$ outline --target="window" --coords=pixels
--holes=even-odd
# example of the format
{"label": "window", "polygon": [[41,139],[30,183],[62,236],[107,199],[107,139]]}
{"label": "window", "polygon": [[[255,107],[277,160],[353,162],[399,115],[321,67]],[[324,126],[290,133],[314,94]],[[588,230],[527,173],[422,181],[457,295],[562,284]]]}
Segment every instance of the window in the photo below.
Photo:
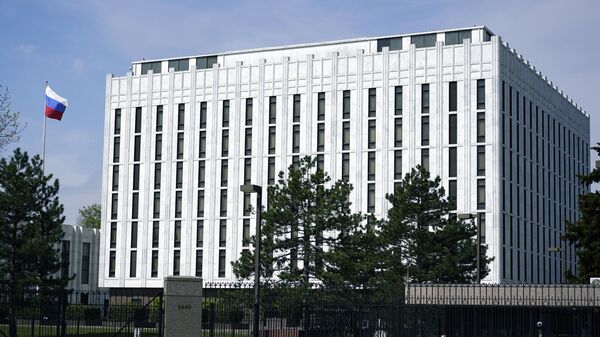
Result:
{"label": "window", "polygon": [[[183,159],[184,145],[184,133],[182,132],[178,132],[177,135],[177,159]],[[202,137],[201,140],[202,142]]]}
{"label": "window", "polygon": [[116,251],[110,251],[109,256],[109,277],[115,277],[115,273],[116,257]]}
{"label": "window", "polygon": [[428,114],[429,112],[429,84],[422,84],[421,89],[422,89],[421,102],[421,113],[424,114]]}
{"label": "window", "polygon": [[182,188],[183,176],[183,162],[177,162],[176,165],[176,179],[175,188],[180,189]]}
{"label": "window", "polygon": [[246,101],[245,120],[245,125],[247,126],[251,126],[253,117],[252,115],[253,113],[253,99],[251,98],[247,98]]}
{"label": "window", "polygon": [[450,114],[449,117],[449,144],[457,144],[457,115],[455,114]]}
{"label": "window", "polygon": [[155,74],[161,73],[161,61],[156,61],[158,62],[150,62],[142,63],[141,67],[141,71],[142,75],[146,75],[151,69],[154,75]]}
{"label": "window", "polygon": [[449,82],[449,111],[453,111],[451,112],[457,111],[457,82],[455,81],[451,81],[453,82]]}
{"label": "window", "polygon": [[223,101],[222,120],[222,127],[224,128],[229,127],[229,120],[230,106],[230,102],[229,100],[225,100]]}
{"label": "window", "polygon": [[158,105],[156,108],[156,132],[161,132],[163,127],[163,107],[162,105]]}
{"label": "window", "polygon": [[477,176],[481,176],[485,175],[485,146],[477,146]]}
{"label": "window", "polygon": [[116,135],[120,134],[121,126],[121,109],[115,109],[114,122],[114,134]]}
{"label": "window", "polygon": [[180,191],[176,191],[175,204],[175,217],[180,218],[182,214],[182,192]]}
{"label": "window", "polygon": [[397,117],[398,116],[402,115],[403,95],[402,86],[395,86],[394,89],[395,93],[394,100],[394,113]]}
{"label": "window", "polygon": [[137,193],[133,193],[132,196],[132,219],[138,219],[139,203],[139,194]]}
{"label": "window", "polygon": [[228,184],[228,160],[222,160],[221,163],[221,187],[226,187]]}
{"label": "window", "polygon": [[214,56],[208,56],[200,57],[196,58],[196,65],[197,69],[210,69],[214,66],[213,65],[217,63],[217,57],[216,55]]}
{"label": "window", "polygon": [[250,215],[251,207],[251,198],[249,193],[244,193],[243,202],[243,214],[244,216],[248,216]]}
{"label": "window", "polygon": [[81,277],[81,284],[89,284],[90,268],[90,243],[85,242],[82,244]]}
{"label": "window", "polygon": [[324,151],[325,135],[325,124],[323,123],[318,123],[317,126],[317,152],[321,152]]}
{"label": "window", "polygon": [[155,160],[157,161],[162,160],[162,134],[156,134],[155,145]]}
{"label": "window", "polygon": [[219,247],[224,247],[226,246],[227,228],[227,224],[226,220],[220,220],[219,231]]}
{"label": "window", "polygon": [[425,170],[429,171],[429,149],[421,149],[421,165]]}
{"label": "window", "polygon": [[174,247],[176,248],[180,248],[181,246],[181,221],[179,220],[175,220],[174,225],[174,234],[173,238]]}
{"label": "window", "polygon": [[324,171],[324,155],[322,154],[318,154],[316,157],[316,169],[322,171]]}
{"label": "window", "polygon": [[222,140],[221,144],[222,148],[221,151],[221,155],[222,157],[226,157],[228,156],[229,140],[229,131],[227,130],[222,130]]}
{"label": "window", "polygon": [[400,150],[395,150],[394,153],[394,179],[402,179],[402,151]]}
{"label": "window", "polygon": [[319,94],[318,92],[318,99],[317,116],[317,120],[320,121],[324,121],[325,119],[325,94],[324,92],[320,92]]}
{"label": "window", "polygon": [[185,117],[185,104],[183,103],[179,104],[178,105],[178,110],[177,121],[178,123],[177,130],[182,130],[184,129]]}
{"label": "window", "polygon": [[196,227],[196,247],[199,247],[197,248],[203,247],[203,239],[204,221],[202,220],[197,220]]}
{"label": "window", "polygon": [[275,182],[275,157],[269,157],[268,160],[268,181],[268,185],[273,185]]}
{"label": "window", "polygon": [[345,119],[349,119],[350,117],[350,90],[344,90],[343,93],[343,99],[342,110],[343,114],[342,118]]}
{"label": "window", "polygon": [[140,150],[141,144],[141,137],[142,136],[138,135],[134,137],[134,161],[140,161],[141,149]]}
{"label": "window", "polygon": [[342,150],[349,150],[350,148],[350,122],[343,122],[342,125]]}
{"label": "window", "polygon": [[205,102],[201,102],[200,105],[200,117],[199,115],[200,122],[199,127],[200,129],[204,129],[206,128],[207,120],[207,103]]}
{"label": "window", "polygon": [[130,254],[130,268],[129,277],[133,278],[136,277],[137,267],[137,251],[131,251]]}
{"label": "window", "polygon": [[378,39],[377,42],[377,52],[381,52],[382,51],[384,47],[388,47],[390,51],[395,50],[401,50],[402,48],[402,37],[393,37],[395,38],[390,38]]}
{"label": "window", "polygon": [[477,179],[477,208],[480,209],[485,209],[486,196],[485,193],[485,179]]}
{"label": "window", "polygon": [[222,278],[225,277],[226,251],[224,250],[219,250],[218,269],[218,277]]}
{"label": "window", "polygon": [[451,180],[449,181],[448,190],[448,202],[449,210],[456,210],[457,208],[457,181],[455,180]]}
{"label": "window", "polygon": [[117,238],[117,224],[113,222],[110,227],[110,248],[116,248]]}
{"label": "window", "polygon": [[225,217],[223,216],[227,216],[227,189],[222,189],[220,193],[220,216]]}
{"label": "window", "polygon": [[61,249],[61,278],[68,278],[70,277],[69,273],[70,261],[70,241],[66,240],[62,240]]}
{"label": "window", "polygon": [[200,160],[198,164],[198,188],[203,188],[205,185],[205,162],[204,160]]}
{"label": "window", "polygon": [[478,112],[477,115],[477,142],[485,142],[485,112]]}
{"label": "window", "polygon": [[111,206],[111,219],[117,219],[118,213],[118,195],[117,193],[113,193],[112,195]]}
{"label": "window", "polygon": [[269,128],[268,147],[268,153],[271,154],[275,154],[276,146],[276,127],[274,126],[270,126]]}
{"label": "window", "polygon": [[153,218],[159,218],[160,216],[160,192],[154,192],[153,207]]}
{"label": "window", "polygon": [[394,123],[395,124],[394,131],[394,146],[397,147],[402,147],[402,117],[396,117]]}
{"label": "window", "polygon": [[299,153],[300,131],[300,126],[298,125],[293,125],[292,145],[292,153]]}
{"label": "window", "polygon": [[367,212],[371,213],[375,212],[375,184],[370,182],[367,186]]}
{"label": "window", "polygon": [[376,146],[376,121],[374,120],[369,120],[368,123],[368,149],[374,149]]}
{"label": "window", "polygon": [[118,165],[114,165],[113,167],[112,182],[112,191],[118,191],[119,183],[119,167]]}
{"label": "window", "polygon": [[248,247],[250,243],[251,238],[250,237],[250,220],[248,219],[243,219],[242,238],[242,246],[244,247]]}
{"label": "window", "polygon": [[449,149],[449,177],[456,177],[457,175],[457,149],[456,147],[452,147],[450,148]]}
{"label": "window", "polygon": [[477,80],[477,109],[485,109],[485,81],[486,80],[481,79]]}
{"label": "window", "polygon": [[342,175],[342,179],[348,181],[349,179],[349,153],[343,153],[342,156],[342,170],[341,168]]}
{"label": "window", "polygon": [[199,158],[205,158],[206,154],[206,131],[200,131],[199,142]]}
{"label": "window", "polygon": [[276,97],[274,96],[270,96],[269,99],[269,124],[275,124],[276,122]]}
{"label": "window", "polygon": [[427,116],[422,116],[421,119],[421,145],[425,146],[430,144],[429,143],[429,117]]}
{"label": "window", "polygon": [[422,48],[431,47],[435,46],[436,40],[436,35],[435,33],[433,34],[427,34],[411,36],[411,44],[415,44],[415,48]]}
{"label": "window", "polygon": [[142,115],[141,117],[142,112],[142,108],[140,107],[136,107],[135,110],[134,132],[135,133],[141,133]]}
{"label": "window", "polygon": [[251,182],[251,160],[250,158],[246,158],[245,160],[244,158],[244,184],[250,184]]}
{"label": "window", "polygon": [[376,89],[374,88],[369,88],[368,95],[369,95],[368,100],[368,117],[375,117],[376,115]]}
{"label": "window", "polygon": [[189,69],[189,59],[180,59],[176,60],[169,60],[168,65],[169,69],[173,68],[175,72],[182,71],[188,71]]}
{"label": "window", "polygon": [[157,250],[153,250],[152,252],[151,263],[151,277],[156,278],[154,277],[158,277],[158,252]]}
{"label": "window", "polygon": [[[198,190],[197,195],[198,193],[197,206],[197,217],[204,217],[204,204],[205,194],[204,190]],[[182,192],[178,192],[176,193],[180,193]]]}
{"label": "window", "polygon": [[160,228],[159,221],[153,221],[152,228],[152,248],[158,248],[159,246]]}
{"label": "window", "polygon": [[180,275],[180,250],[176,250],[174,251],[173,260],[173,275],[176,276]]}
{"label": "window", "polygon": [[252,153],[252,129],[250,128],[246,128],[245,131],[245,139],[244,143],[245,147],[245,155],[251,155]]}
{"label": "window", "polygon": [[200,277],[202,276],[203,258],[203,251],[201,250],[196,250],[196,259],[195,272],[195,276]]}
{"label": "window", "polygon": [[463,40],[467,39],[471,42],[471,30],[465,30],[461,31],[447,32],[445,34],[445,45],[451,45],[462,44]]}
{"label": "window", "polygon": [[293,122],[295,123],[300,122],[300,110],[301,99],[299,94],[295,94],[294,96],[293,94]]}
{"label": "window", "polygon": [[368,152],[368,180],[371,181],[375,180],[375,176],[376,158],[376,153],[374,152]]}
{"label": "window", "polygon": [[[486,232],[486,225],[485,221],[486,221],[485,213],[478,213],[478,223],[480,230],[481,243],[485,244]],[[533,234],[531,237],[533,241]]]}
{"label": "window", "polygon": [[116,137],[114,138],[113,151],[113,161],[114,163],[118,163],[120,159],[120,137]]}

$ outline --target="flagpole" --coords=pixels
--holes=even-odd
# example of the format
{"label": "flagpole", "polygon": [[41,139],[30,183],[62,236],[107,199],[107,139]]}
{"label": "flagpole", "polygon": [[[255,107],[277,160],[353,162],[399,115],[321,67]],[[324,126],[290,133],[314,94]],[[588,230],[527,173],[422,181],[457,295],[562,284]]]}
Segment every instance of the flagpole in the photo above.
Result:
{"label": "flagpole", "polygon": [[[42,169],[44,175],[45,173],[45,162],[46,142],[46,124],[47,118],[45,114],[45,109],[46,105],[45,98],[44,99],[44,110],[43,119],[44,117],[43,126],[43,143],[42,162]],[[44,98],[46,94],[46,90],[48,86],[48,81],[45,82],[44,96]]]}

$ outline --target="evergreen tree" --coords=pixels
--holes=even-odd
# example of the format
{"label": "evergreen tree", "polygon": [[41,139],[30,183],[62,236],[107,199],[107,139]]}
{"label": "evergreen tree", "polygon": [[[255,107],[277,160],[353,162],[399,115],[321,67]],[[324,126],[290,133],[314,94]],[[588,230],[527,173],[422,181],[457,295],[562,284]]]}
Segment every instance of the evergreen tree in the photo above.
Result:
{"label": "evergreen tree", "polygon": [[[476,278],[476,238],[477,230],[473,223],[459,221],[449,213],[449,204],[444,190],[440,185],[441,179],[437,177],[431,181],[428,170],[418,166],[407,173],[393,194],[385,196],[392,206],[389,210],[387,223],[383,226],[380,240],[386,253],[382,276],[389,289],[402,289],[407,278],[410,282],[453,283],[473,282]],[[487,245],[481,245],[481,278],[489,272],[487,265],[491,260],[485,257]]]}
{"label": "evergreen tree", "polygon": [[[327,277],[329,269],[335,268],[334,252],[344,242],[338,233],[353,233],[364,218],[359,214],[351,213],[349,198],[352,187],[348,182],[342,180],[331,183],[328,175],[321,170],[315,170],[316,160],[306,156],[296,165],[290,166],[287,177],[280,171],[278,183],[268,188],[268,207],[262,214],[261,263],[261,272],[263,277],[270,277],[275,273],[278,278],[270,280],[276,283],[307,287],[313,282],[333,281],[339,278]],[[254,270],[254,252],[244,251],[239,260],[232,263],[234,274],[239,278],[251,278]]]}
{"label": "evergreen tree", "polygon": [[[577,251],[578,263],[578,273],[577,278],[580,282],[585,283],[589,282],[589,277],[600,277],[600,191],[597,190],[593,192],[588,192],[579,196],[579,205],[580,217],[578,221],[574,222],[567,221],[566,233],[563,235],[562,239],[575,245]],[[588,174],[580,177],[580,181],[586,188],[595,183],[600,183],[600,168],[597,167]],[[600,155],[600,142],[593,149]],[[572,271],[565,271],[572,278]]]}
{"label": "evergreen tree", "polygon": [[9,295],[9,337],[16,337],[16,303],[23,290],[36,285],[43,289],[59,287],[66,285],[66,280],[51,277],[61,268],[60,261],[59,244],[62,237],[63,208],[58,199],[59,184],[57,180],[52,181],[52,175],[45,175],[42,170],[42,162],[38,155],[30,159],[26,152],[16,149],[11,159],[0,159],[0,280],[3,290]]}

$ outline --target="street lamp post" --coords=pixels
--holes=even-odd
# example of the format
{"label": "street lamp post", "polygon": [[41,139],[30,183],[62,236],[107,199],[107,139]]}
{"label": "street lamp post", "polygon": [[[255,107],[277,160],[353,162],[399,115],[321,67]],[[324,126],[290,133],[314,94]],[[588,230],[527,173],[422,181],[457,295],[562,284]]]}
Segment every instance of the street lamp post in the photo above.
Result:
{"label": "street lamp post", "polygon": [[477,214],[475,213],[464,213],[460,214],[457,214],[457,218],[461,220],[471,220],[475,221],[477,227],[476,250],[477,261],[476,266],[477,270],[476,271],[476,278],[477,284],[480,284],[480,266],[481,254],[480,250],[481,242],[481,230],[479,221],[477,221]]}
{"label": "street lamp post", "polygon": [[246,193],[256,193],[257,195],[256,225],[255,242],[255,265],[254,288],[254,312],[253,323],[254,327],[253,332],[253,337],[259,337],[259,323],[260,317],[259,313],[260,307],[260,257],[261,221],[262,199],[262,187],[258,185],[245,184],[240,186],[240,191]]}
{"label": "street lamp post", "polygon": [[566,277],[566,260],[564,254],[564,250],[560,247],[549,247],[548,250],[548,252],[557,253],[555,252],[560,252],[560,257],[562,261],[563,268],[562,272],[561,281],[563,283],[565,283]]}

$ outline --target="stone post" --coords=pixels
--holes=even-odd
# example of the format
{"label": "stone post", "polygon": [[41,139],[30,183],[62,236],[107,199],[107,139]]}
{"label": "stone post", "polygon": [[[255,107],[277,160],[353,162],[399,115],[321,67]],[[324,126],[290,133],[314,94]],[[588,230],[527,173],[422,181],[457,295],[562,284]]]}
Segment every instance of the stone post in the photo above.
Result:
{"label": "stone post", "polygon": [[196,337],[200,335],[202,330],[202,278],[196,277],[190,277],[170,276],[165,278],[164,283],[165,313],[164,319],[165,325],[165,337]]}

